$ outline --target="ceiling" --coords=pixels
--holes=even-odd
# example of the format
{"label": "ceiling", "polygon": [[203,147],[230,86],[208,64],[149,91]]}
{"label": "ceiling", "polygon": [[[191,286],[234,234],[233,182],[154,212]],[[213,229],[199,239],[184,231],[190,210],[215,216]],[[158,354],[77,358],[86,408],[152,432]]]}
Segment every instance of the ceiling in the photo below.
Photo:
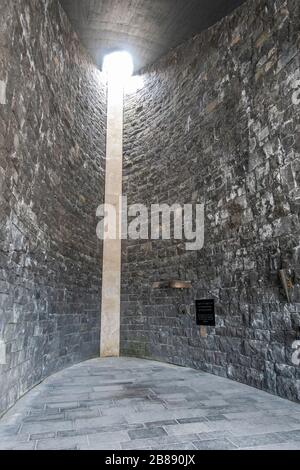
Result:
{"label": "ceiling", "polygon": [[98,66],[101,68],[103,57],[106,53],[119,49],[126,50],[132,54],[136,71],[153,62],[173,47],[214,24],[244,2],[246,0],[60,0],[60,1],[76,31]]}

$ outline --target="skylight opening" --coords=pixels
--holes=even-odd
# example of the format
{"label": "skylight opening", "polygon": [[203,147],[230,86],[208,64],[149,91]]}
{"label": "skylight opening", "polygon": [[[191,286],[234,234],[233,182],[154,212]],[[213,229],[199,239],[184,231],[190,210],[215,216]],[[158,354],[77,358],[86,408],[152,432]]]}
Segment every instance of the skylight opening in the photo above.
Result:
{"label": "skylight opening", "polygon": [[122,81],[126,80],[132,76],[134,69],[133,61],[132,57],[128,52],[124,51],[115,51],[115,52],[108,54],[104,57],[102,71],[106,73],[109,79],[118,80]]}

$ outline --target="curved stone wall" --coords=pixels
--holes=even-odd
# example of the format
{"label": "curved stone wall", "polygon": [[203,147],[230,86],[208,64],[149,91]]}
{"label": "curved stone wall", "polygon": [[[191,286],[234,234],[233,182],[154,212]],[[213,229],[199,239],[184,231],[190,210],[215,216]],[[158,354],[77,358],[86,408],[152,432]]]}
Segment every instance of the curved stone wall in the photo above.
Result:
{"label": "curved stone wall", "polygon": [[[182,45],[143,73],[141,79],[145,83],[136,92],[128,91],[125,101],[125,143],[124,192],[130,204],[203,202],[205,206],[205,245],[200,252],[187,252],[182,241],[150,241],[132,240],[123,243],[122,300],[122,354],[148,357],[197,368],[254,386],[293,400],[300,400],[300,367],[292,361],[293,348],[300,322],[299,247],[300,226],[299,221],[300,181],[299,177],[300,79],[300,6],[298,1],[255,0],[249,2],[212,28]],[[209,327],[207,338],[201,337],[195,321],[194,302],[195,298],[215,298],[217,327]],[[154,281],[179,278],[192,281],[193,291],[177,291],[169,289],[151,289]],[[293,279],[292,302],[288,304],[278,281],[278,272],[282,267],[291,270]]]}
{"label": "curved stone wall", "polygon": [[0,39],[0,238],[0,414],[29,389],[48,375],[66,366],[99,355],[99,334],[101,263],[101,247],[96,237],[96,206],[103,202],[104,184],[105,118],[106,89],[101,75],[81,47],[59,3],[53,0],[3,0],[0,7],[1,26]]}

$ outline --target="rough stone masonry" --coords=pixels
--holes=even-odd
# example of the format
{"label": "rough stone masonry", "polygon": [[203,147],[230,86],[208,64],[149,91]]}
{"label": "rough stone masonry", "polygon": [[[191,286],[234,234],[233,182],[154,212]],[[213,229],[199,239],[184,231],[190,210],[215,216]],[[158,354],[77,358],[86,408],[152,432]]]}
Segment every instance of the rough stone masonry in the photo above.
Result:
{"label": "rough stone masonry", "polygon": [[97,356],[99,352],[99,328],[101,265],[101,245],[95,236],[96,218],[96,207],[103,202],[106,104],[106,88],[102,76],[81,46],[58,2],[53,0],[2,0],[0,7],[1,26],[0,33],[0,391],[0,414],[10,406],[25,392],[48,375],[75,362]]}
{"label": "rough stone masonry", "polygon": [[[300,223],[300,2],[296,0],[251,0],[213,27],[181,45],[142,73],[144,84],[138,91],[125,95],[125,140],[124,193],[131,204],[204,202],[205,206],[205,246],[200,252],[186,252],[181,241],[128,241],[123,244],[121,348],[123,354],[146,357],[197,368],[242,382],[295,401],[300,401],[300,367],[292,363],[293,345],[300,323]],[[194,302],[195,298],[215,298],[217,305],[217,325],[209,328],[207,338],[201,338],[195,319]],[[193,291],[181,291],[152,289],[152,283],[164,279],[192,280]],[[277,272],[282,268],[291,270],[293,278],[292,302],[288,304],[280,286]]]}
{"label": "rough stone masonry", "polygon": [[[129,203],[184,203],[199,202],[205,204],[205,246],[200,252],[185,252],[185,241],[128,241],[123,243],[121,349],[123,354],[147,357],[200,369],[234,379],[296,401],[300,401],[300,367],[292,363],[292,345],[300,326],[299,212],[300,204],[300,5],[298,0],[249,0],[246,4],[218,24],[174,50],[143,73],[144,86],[125,97],[125,138],[124,191]],[[0,203],[0,414],[43,378],[64,367],[99,354],[99,330],[102,245],[96,238],[96,207],[103,202],[106,105],[106,89],[102,76],[81,46],[58,2],[54,0],[2,0],[0,9]],[[195,320],[194,299],[215,298],[217,306],[217,325],[208,329],[207,339],[200,336]],[[193,290],[152,289],[152,282],[165,279],[192,280]],[[282,268],[289,270],[293,277],[292,302],[288,304],[280,285],[277,272]]]}

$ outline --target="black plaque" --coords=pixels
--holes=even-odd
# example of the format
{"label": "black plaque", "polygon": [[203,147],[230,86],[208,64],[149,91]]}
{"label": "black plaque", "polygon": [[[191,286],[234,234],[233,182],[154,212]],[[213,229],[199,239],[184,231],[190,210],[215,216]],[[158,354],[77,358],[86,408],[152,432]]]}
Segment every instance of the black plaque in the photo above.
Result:
{"label": "black plaque", "polygon": [[215,326],[215,316],[214,299],[202,299],[200,300],[195,300],[196,312],[196,319],[197,325],[204,326]]}

